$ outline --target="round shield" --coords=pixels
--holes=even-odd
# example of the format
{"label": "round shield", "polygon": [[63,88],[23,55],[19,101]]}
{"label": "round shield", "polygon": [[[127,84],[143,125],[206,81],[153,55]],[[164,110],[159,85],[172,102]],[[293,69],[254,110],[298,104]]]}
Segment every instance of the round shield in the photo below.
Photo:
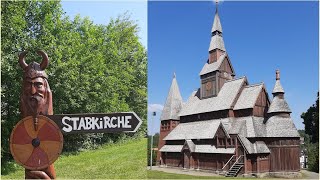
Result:
{"label": "round shield", "polygon": [[32,116],[26,117],[19,121],[13,129],[10,139],[10,147],[11,153],[17,163],[21,165],[27,169],[34,170],[44,169],[53,163],[59,156],[62,150],[63,144],[63,136],[60,130],[56,124],[51,120],[45,116],[39,115],[38,117],[37,130],[35,130],[34,121]]}

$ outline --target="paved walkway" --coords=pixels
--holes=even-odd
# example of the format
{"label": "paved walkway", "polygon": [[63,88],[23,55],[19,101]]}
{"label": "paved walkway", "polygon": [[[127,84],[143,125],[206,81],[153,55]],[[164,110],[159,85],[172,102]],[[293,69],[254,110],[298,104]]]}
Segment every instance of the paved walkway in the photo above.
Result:
{"label": "paved walkway", "polygon": [[[155,170],[169,173],[182,174],[197,176],[222,176],[217,174],[216,174],[212,172],[208,172],[193,170],[184,170],[180,168],[168,167],[170,168],[166,167],[168,168],[156,166],[152,166],[152,170]],[[149,165],[148,170],[150,167]]]}
{"label": "paved walkway", "polygon": [[[216,174],[213,172],[209,172],[193,170],[184,170],[180,168],[169,167],[169,168],[162,167],[156,166],[152,166],[152,170],[155,170],[169,173],[182,174],[190,175],[195,176],[222,176],[217,174]],[[305,170],[301,170],[301,174],[302,172],[305,176],[303,177],[306,179],[315,179],[319,180],[319,174],[317,173]],[[282,179],[280,178],[275,178],[278,179]],[[147,168],[150,169],[150,167]]]}
{"label": "paved walkway", "polygon": [[301,174],[302,173],[307,176],[304,178],[311,179],[317,179],[318,180],[319,178],[319,173],[317,173],[305,170],[301,170]]}

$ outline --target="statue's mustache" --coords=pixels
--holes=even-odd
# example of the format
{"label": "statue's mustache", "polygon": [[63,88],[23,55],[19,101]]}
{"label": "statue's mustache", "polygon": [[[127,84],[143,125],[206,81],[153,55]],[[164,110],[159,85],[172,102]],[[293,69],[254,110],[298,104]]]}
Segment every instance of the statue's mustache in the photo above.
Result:
{"label": "statue's mustache", "polygon": [[40,102],[43,97],[41,94],[35,93],[37,94],[32,95],[30,98],[30,100],[35,100],[39,102],[39,100]]}

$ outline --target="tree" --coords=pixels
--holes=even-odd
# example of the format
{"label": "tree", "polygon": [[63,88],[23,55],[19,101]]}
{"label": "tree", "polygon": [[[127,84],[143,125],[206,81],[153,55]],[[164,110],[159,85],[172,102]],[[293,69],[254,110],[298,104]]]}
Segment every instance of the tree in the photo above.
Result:
{"label": "tree", "polygon": [[315,172],[319,172],[319,122],[319,93],[318,91],[316,103],[311,106],[307,111],[307,112],[302,113],[301,118],[305,119],[304,120],[305,128],[305,134],[307,134],[310,140],[310,143],[307,142],[308,158],[308,169]]}
{"label": "tree", "polygon": [[50,87],[53,93],[53,106],[54,114],[83,113],[105,113],[134,111],[142,119],[143,123],[137,133],[101,134],[64,135],[64,151],[77,151],[82,149],[95,147],[101,143],[120,141],[128,137],[141,137],[146,133],[147,85],[147,60],[146,51],[139,41],[137,34],[139,29],[134,21],[126,14],[110,20],[109,25],[96,25],[88,18],[82,18],[78,15],[72,21],[64,13],[59,1],[3,1],[1,5],[1,33],[2,37],[1,54],[1,113],[2,147],[1,151],[2,161],[6,161],[11,158],[9,150],[9,137],[13,127],[20,119],[19,112],[19,100],[21,89],[22,71],[18,64],[18,55],[20,51],[29,50],[26,59],[28,64],[31,60],[40,62],[41,58],[34,52],[38,49],[42,49],[49,55],[50,63],[46,70]]}

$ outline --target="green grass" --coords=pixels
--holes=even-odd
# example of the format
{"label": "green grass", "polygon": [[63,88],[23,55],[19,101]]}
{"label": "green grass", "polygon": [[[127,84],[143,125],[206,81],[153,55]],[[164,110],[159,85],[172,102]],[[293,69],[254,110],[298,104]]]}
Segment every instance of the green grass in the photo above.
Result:
{"label": "green grass", "polygon": [[[131,140],[124,143],[114,144],[110,145],[106,145],[96,150],[92,150],[80,153],[76,155],[63,155],[54,163],[58,179],[146,179],[146,162],[147,162],[146,158],[147,139],[140,140]],[[1,175],[1,178],[6,179],[24,179],[24,169],[14,163],[9,163],[7,166],[11,172],[5,175]]]}

